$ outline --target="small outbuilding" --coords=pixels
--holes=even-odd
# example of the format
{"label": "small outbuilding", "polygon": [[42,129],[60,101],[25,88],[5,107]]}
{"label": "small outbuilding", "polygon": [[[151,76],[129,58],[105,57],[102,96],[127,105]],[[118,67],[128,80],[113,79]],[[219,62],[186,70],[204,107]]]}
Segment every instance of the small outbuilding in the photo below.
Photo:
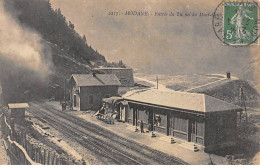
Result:
{"label": "small outbuilding", "polygon": [[73,74],[70,79],[69,82],[70,100],[72,104],[73,109],[82,111],[89,110],[96,110],[100,108],[102,104],[102,99],[104,98],[108,98],[113,96],[117,96],[118,92],[118,87],[121,85],[118,79],[115,74],[99,74],[93,73],[91,74]]}
{"label": "small outbuilding", "polygon": [[141,121],[143,122],[146,129],[163,133],[169,136],[171,136],[190,142],[198,144],[207,150],[211,150],[228,146],[232,146],[236,144],[237,136],[237,113],[243,111],[240,107],[229,103],[204,94],[193,93],[174,91],[162,91],[155,89],[150,89],[146,90],[138,91],[135,93],[125,94],[123,97],[124,101],[120,107],[121,112],[125,113],[125,117],[126,121],[136,126],[140,125]]}
{"label": "small outbuilding", "polygon": [[9,106],[8,107],[11,111],[11,118],[20,119],[24,118],[25,116],[25,109],[28,108],[29,108],[29,107],[28,103],[11,103],[7,105]]}
{"label": "small outbuilding", "polygon": [[128,87],[132,87],[134,86],[133,69],[129,68],[125,68],[109,67],[104,67],[100,68],[94,68],[94,71],[101,72],[107,74],[115,74],[119,80],[121,84],[121,86]]}

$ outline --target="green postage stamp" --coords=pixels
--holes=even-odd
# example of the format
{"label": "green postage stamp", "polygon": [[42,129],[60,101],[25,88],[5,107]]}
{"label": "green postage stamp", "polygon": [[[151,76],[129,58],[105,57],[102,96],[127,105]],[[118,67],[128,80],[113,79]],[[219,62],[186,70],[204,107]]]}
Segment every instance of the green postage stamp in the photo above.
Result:
{"label": "green postage stamp", "polygon": [[223,38],[225,44],[230,45],[247,45],[251,44],[256,45],[258,44],[258,5],[256,2],[252,1],[246,1],[242,2],[234,1],[225,1],[224,4],[224,27]]}

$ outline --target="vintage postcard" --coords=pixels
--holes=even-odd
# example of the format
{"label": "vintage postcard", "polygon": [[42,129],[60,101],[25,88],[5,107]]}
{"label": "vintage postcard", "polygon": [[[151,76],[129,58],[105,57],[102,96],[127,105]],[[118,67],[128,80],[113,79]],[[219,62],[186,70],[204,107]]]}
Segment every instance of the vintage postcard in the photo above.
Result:
{"label": "vintage postcard", "polygon": [[0,0],[0,124],[0,165],[7,165],[256,165],[260,164],[260,57],[259,38],[260,0],[86,0]]}

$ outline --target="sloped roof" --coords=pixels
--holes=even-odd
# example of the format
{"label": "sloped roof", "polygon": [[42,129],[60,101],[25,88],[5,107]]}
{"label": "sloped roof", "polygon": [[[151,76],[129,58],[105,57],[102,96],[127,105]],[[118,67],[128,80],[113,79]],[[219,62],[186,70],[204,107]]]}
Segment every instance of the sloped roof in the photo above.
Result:
{"label": "sloped roof", "polygon": [[28,103],[12,103],[8,104],[8,106],[10,109],[21,108],[29,108],[29,107]]}
{"label": "sloped roof", "polygon": [[132,68],[127,68],[113,67],[100,67],[98,68],[94,68],[94,70],[132,70]]}
{"label": "sloped roof", "polygon": [[195,93],[182,92],[178,91],[162,91],[155,89],[147,89],[149,90],[144,90],[138,91],[134,93],[126,93],[123,97],[124,99],[129,100],[156,105],[164,106],[172,108],[188,110],[200,112],[214,112],[219,111],[236,110],[240,110],[242,109],[238,106],[232,104],[212,97],[207,95]]}
{"label": "sloped roof", "polygon": [[102,101],[107,103],[112,104],[116,103],[116,102],[121,100],[124,98],[120,97],[112,97],[108,98],[103,98]]}
{"label": "sloped roof", "polygon": [[117,86],[121,85],[120,81],[118,79],[115,74],[95,74],[95,76],[94,76],[91,74],[72,74],[71,78],[70,80],[74,79],[78,86],[103,86],[119,85]]}

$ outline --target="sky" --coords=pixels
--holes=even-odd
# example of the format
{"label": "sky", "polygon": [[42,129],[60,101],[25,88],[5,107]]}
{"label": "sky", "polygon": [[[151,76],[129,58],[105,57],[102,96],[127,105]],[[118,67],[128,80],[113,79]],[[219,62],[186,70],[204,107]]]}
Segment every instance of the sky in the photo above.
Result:
{"label": "sky", "polygon": [[[253,74],[254,70],[251,69],[251,64],[255,59],[256,55],[259,55],[259,47],[239,47],[225,46],[216,36],[213,30],[211,16],[155,16],[155,12],[168,12],[166,13],[188,12],[200,14],[201,12],[205,13],[213,13],[222,0],[130,0],[55,0],[51,0],[51,4],[54,9],[59,8],[67,20],[75,24],[75,28],[80,35],[86,34],[87,43],[106,57],[107,61],[117,61],[121,60],[129,66],[139,71],[146,72],[152,74],[167,74],[171,75],[184,74],[192,74],[225,73],[229,70],[233,74],[239,77],[247,77]],[[148,12],[150,16],[139,16],[125,15],[126,11]],[[109,12],[116,12],[123,13],[119,16],[109,15]]]}

